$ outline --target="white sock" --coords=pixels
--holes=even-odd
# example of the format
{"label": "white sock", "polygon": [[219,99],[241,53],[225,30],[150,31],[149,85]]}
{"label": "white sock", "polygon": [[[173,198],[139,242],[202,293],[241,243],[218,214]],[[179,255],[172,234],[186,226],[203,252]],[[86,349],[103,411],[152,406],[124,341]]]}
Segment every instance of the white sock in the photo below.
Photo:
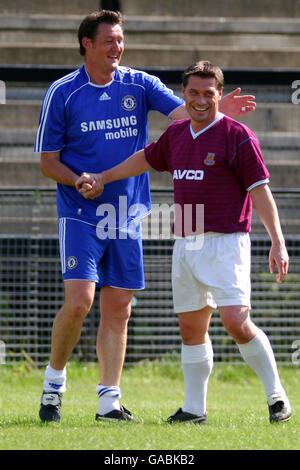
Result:
{"label": "white sock", "polygon": [[182,344],[181,353],[181,358],[185,384],[185,403],[182,410],[199,416],[206,413],[206,401],[208,382],[209,377],[213,367],[213,349],[210,341],[206,343],[197,345],[188,345]]}
{"label": "white sock", "polygon": [[99,397],[99,402],[98,415],[104,415],[108,413],[113,410],[120,410],[119,398],[121,398],[121,389],[116,386],[106,386],[98,384],[96,388],[96,391]]}
{"label": "white sock", "polygon": [[256,336],[252,340],[245,344],[237,344],[238,347],[242,356],[245,361],[261,379],[265,388],[265,392],[268,398],[273,394],[286,395],[280,381],[276,362],[272,348],[268,338],[262,330],[259,330]]}
{"label": "white sock", "polygon": [[64,393],[66,390],[66,366],[63,370],[58,370],[54,369],[48,364],[45,371],[45,376],[43,386],[43,390],[47,392],[57,392]]}

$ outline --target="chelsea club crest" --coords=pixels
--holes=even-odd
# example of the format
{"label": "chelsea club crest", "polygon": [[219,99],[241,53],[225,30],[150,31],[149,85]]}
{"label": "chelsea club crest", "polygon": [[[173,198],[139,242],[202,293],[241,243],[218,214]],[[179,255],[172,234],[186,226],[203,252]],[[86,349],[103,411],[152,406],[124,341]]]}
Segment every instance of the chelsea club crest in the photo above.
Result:
{"label": "chelsea club crest", "polygon": [[122,108],[127,111],[132,111],[136,108],[137,104],[137,101],[135,97],[131,95],[127,95],[123,97],[121,103]]}
{"label": "chelsea club crest", "polygon": [[70,271],[71,270],[77,267],[78,263],[78,259],[74,256],[69,256],[67,260],[67,267]]}

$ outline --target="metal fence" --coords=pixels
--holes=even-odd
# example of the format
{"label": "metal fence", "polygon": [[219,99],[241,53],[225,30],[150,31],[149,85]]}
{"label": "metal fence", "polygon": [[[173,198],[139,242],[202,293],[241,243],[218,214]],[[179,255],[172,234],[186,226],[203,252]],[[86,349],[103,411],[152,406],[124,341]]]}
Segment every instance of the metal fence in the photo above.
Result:
{"label": "metal fence", "polygon": [[[51,330],[54,317],[64,300],[63,284],[61,276],[58,249],[55,190],[50,188],[10,188],[0,189],[0,340],[5,349],[7,362],[29,358],[39,365],[44,364],[49,359]],[[300,191],[294,190],[277,191],[274,194],[278,205],[291,261],[289,276],[283,284],[276,284],[274,276],[268,273],[268,260],[269,240],[261,223],[254,216],[252,236],[252,319],[270,336],[278,363],[291,363],[292,346],[300,337],[300,211]],[[128,345],[126,359],[127,364],[146,359],[152,359],[180,352],[180,339],[177,318],[173,311],[170,274],[171,270],[171,257],[173,241],[150,237],[144,241],[146,290],[137,291],[129,325]],[[99,301],[97,293],[93,307],[84,324],[82,335],[73,355],[83,361],[96,361],[95,341],[99,318]],[[215,352],[215,361],[241,362],[237,347],[224,329],[216,310],[211,321],[210,333]],[[172,203],[172,192],[168,190],[152,190],[152,204]],[[144,222],[151,225],[151,217],[158,216],[153,214]]]}

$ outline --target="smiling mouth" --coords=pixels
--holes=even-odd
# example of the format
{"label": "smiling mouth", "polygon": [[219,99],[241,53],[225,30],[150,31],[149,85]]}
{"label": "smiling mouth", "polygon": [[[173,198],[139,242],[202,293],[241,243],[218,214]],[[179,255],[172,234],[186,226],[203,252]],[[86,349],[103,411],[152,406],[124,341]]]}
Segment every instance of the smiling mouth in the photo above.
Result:
{"label": "smiling mouth", "polygon": [[119,60],[119,56],[108,56],[109,59],[114,60]]}
{"label": "smiling mouth", "polygon": [[208,110],[209,108],[207,107],[194,105],[193,108],[195,111],[203,112]]}

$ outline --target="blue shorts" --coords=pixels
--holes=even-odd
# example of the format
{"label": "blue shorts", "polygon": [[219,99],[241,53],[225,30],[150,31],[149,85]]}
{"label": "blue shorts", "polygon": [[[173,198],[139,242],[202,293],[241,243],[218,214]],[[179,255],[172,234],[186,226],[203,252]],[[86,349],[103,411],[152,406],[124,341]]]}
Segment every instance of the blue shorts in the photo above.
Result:
{"label": "blue shorts", "polygon": [[94,281],[98,287],[107,286],[132,290],[142,289],[145,287],[142,239],[140,226],[138,229],[137,237],[133,238],[129,236],[122,238],[118,236],[102,239],[97,236],[96,226],[90,224],[76,219],[64,218],[59,218],[59,245],[63,279],[66,280],[87,280]]}

